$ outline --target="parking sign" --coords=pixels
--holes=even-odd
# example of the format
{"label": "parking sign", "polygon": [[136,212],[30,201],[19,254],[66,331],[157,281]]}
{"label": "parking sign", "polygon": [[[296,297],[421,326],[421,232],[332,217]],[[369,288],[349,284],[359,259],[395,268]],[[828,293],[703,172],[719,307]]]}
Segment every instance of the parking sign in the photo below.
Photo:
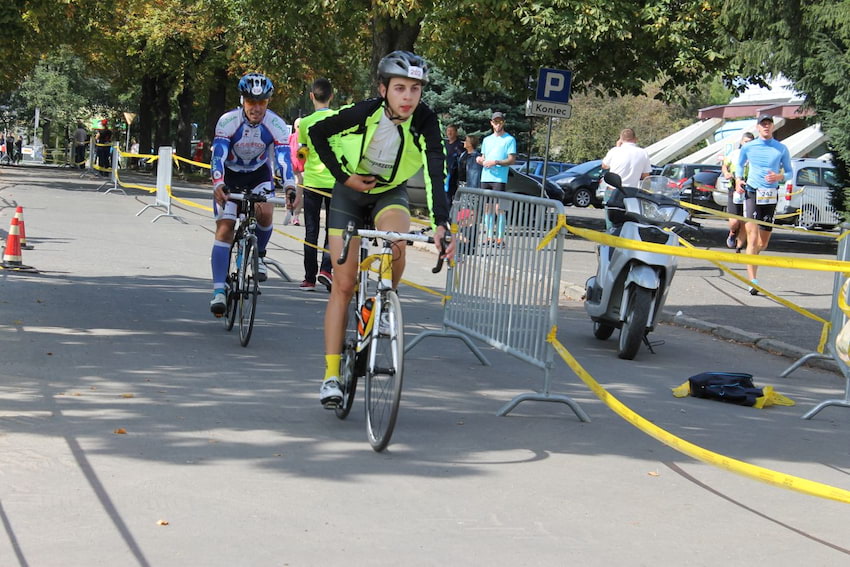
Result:
{"label": "parking sign", "polygon": [[545,68],[540,68],[538,76],[536,99],[539,101],[564,104],[568,103],[571,89],[571,71]]}

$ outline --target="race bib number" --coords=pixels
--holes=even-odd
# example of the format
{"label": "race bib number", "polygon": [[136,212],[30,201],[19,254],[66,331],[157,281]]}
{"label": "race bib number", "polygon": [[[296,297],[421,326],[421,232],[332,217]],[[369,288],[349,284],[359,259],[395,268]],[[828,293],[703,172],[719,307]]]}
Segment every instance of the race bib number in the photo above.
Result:
{"label": "race bib number", "polygon": [[757,188],[756,191],[756,204],[761,205],[768,205],[777,203],[777,188]]}

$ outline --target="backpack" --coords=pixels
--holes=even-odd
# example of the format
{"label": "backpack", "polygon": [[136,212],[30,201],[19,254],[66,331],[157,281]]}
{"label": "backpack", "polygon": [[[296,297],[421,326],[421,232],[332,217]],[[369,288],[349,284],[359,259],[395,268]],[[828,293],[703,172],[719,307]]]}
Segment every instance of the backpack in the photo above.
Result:
{"label": "backpack", "polygon": [[772,385],[761,388],[756,387],[753,383],[751,374],[734,372],[705,372],[692,376],[685,382],[673,390],[673,396],[678,397],[685,397],[689,395],[695,397],[715,400],[738,405],[761,408],[773,405],[780,405],[791,406],[796,405],[794,401],[774,391]]}
{"label": "backpack", "polygon": [[688,382],[691,396],[716,400],[739,405],[750,406],[755,405],[756,399],[763,395],[762,389],[754,386],[751,374],[745,373],[723,372],[704,372],[688,378]]}

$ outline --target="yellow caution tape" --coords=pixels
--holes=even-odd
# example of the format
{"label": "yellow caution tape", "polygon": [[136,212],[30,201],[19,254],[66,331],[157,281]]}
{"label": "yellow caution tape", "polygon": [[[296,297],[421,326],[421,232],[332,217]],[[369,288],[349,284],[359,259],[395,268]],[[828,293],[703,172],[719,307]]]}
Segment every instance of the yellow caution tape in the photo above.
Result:
{"label": "yellow caution tape", "polygon": [[[732,271],[722,263],[710,259],[711,262],[725,273],[737,279],[744,284],[752,286],[762,293],[762,294],[776,302],[806,317],[823,324],[819,343],[816,352],[823,353],[831,324],[830,322],[815,314],[785,299],[775,295],[756,284],[749,281],[744,277]],[[695,246],[680,236],[678,241],[684,246],[693,249]]]}
{"label": "yellow caution tape", "polygon": [[697,249],[691,249],[647,242],[640,242],[630,239],[619,237],[593,230],[565,225],[565,229],[576,235],[601,244],[629,249],[684,257],[722,261],[735,264],[766,266],[795,269],[803,269],[820,271],[850,273],[850,262],[834,260],[786,257],[766,255],[746,255],[724,252],[715,252]]}
{"label": "yellow caution tape", "polygon": [[556,338],[557,327],[553,327],[547,337],[547,341],[552,344],[554,348],[566,363],[593,392],[597,397],[619,416],[643,432],[679,452],[706,463],[765,483],[810,495],[850,504],[850,491],[754,465],[726,456],[711,451],[684,440],[659,427],[636,413],[603,388],[578,362]]}
{"label": "yellow caution tape", "polygon": [[[698,211],[709,215],[727,219],[735,219],[744,222],[753,223],[768,227],[789,231],[828,237],[833,238],[839,237],[834,233],[819,231],[809,230],[797,227],[776,224],[753,219],[714,209],[707,208],[680,200],[679,203],[682,207]],[[795,216],[799,213],[799,209],[797,213],[778,215],[774,218],[786,218]]]}

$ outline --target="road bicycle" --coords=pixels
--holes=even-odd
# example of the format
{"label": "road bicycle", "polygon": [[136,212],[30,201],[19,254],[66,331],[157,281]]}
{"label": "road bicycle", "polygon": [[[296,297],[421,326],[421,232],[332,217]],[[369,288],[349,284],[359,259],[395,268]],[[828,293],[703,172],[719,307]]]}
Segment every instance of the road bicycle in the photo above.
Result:
{"label": "road bicycle", "polygon": [[251,337],[255,319],[257,298],[260,294],[258,274],[260,260],[256,234],[257,224],[255,209],[257,203],[266,202],[285,204],[283,199],[267,197],[267,195],[232,189],[227,200],[237,201],[239,204],[235,237],[230,249],[229,263],[226,282],[226,310],[223,316],[226,330],[230,331],[234,326],[238,313],[240,345],[246,347]]}
{"label": "road bicycle", "polygon": [[[343,264],[347,257],[352,237],[360,236],[360,259],[356,291],[348,308],[346,329],[341,361],[341,388],[343,395],[341,403],[334,409],[338,419],[345,419],[351,410],[359,377],[363,377],[365,384],[365,408],[367,433],[370,444],[377,453],[384,450],[388,445],[396,423],[401,396],[404,361],[404,341],[402,309],[398,294],[392,287],[392,269],[393,247],[414,241],[434,243],[434,237],[421,232],[405,233],[368,229],[356,229],[351,221],[343,234],[343,248],[338,263]],[[382,242],[380,253],[370,254],[370,247],[378,241]],[[444,260],[440,257],[432,272],[437,273],[441,270]],[[378,278],[373,280],[370,276],[376,263]],[[449,239],[448,235],[441,245],[446,249]]]}

